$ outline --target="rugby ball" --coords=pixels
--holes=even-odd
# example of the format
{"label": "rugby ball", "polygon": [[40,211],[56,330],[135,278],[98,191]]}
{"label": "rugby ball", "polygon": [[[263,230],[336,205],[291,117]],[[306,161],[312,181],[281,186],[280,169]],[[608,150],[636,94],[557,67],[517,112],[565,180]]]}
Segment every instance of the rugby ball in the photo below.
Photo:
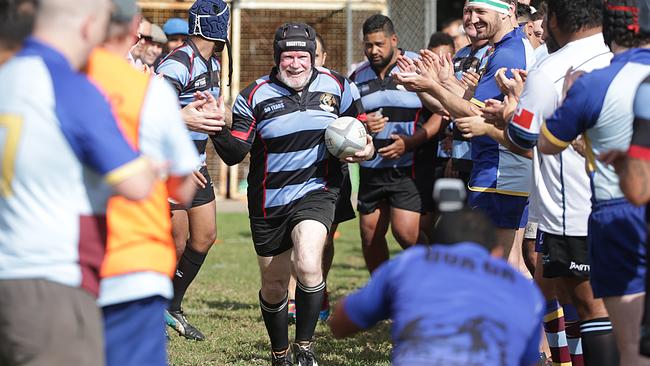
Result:
{"label": "rugby ball", "polygon": [[363,150],[366,144],[366,130],[364,125],[360,121],[353,117],[339,117],[329,124],[325,132],[325,141],[328,151],[333,155],[339,158],[344,158],[352,156],[357,152]]}

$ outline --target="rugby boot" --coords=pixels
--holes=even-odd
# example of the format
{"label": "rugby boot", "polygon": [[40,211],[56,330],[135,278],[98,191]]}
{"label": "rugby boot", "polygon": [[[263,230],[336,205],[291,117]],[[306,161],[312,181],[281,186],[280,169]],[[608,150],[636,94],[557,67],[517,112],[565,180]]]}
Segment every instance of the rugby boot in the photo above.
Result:
{"label": "rugby boot", "polygon": [[188,339],[202,341],[206,339],[202,332],[188,322],[184,314],[182,309],[178,311],[167,311],[165,317],[167,324],[175,330],[182,336]]}
{"label": "rugby boot", "polygon": [[294,356],[294,364],[297,366],[318,366],[318,363],[315,357],[315,355],[312,349],[312,342],[300,342],[298,343],[294,343],[292,347],[292,352]]}
{"label": "rugby boot", "polygon": [[272,366],[293,366],[293,362],[291,361],[291,357],[289,352],[289,348],[288,347],[285,351],[281,352],[273,352],[272,350]]}

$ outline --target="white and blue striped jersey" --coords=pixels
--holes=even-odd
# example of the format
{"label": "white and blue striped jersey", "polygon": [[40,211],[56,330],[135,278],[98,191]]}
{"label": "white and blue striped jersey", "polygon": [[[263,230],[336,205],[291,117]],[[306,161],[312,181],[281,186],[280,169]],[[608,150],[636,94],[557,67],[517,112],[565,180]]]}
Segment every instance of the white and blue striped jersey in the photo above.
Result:
{"label": "white and blue striped jersey", "polygon": [[[561,105],[562,91],[566,72],[570,67],[587,72],[609,65],[612,55],[603,38],[602,33],[595,35],[568,43],[562,48],[536,63],[529,73],[514,117],[508,126],[507,132],[510,140],[521,148],[529,149],[536,144],[541,124]],[[540,230],[546,233],[564,236],[587,236],[587,220],[591,211],[590,206],[591,193],[589,187],[589,179],[584,170],[586,160],[570,146],[561,153],[556,155],[539,154],[535,148],[534,174],[535,186],[531,193],[530,202],[531,221],[538,222]]]}
{"label": "white and blue striped jersey", "polygon": [[[172,51],[160,64],[156,70],[157,74],[162,74],[167,81],[169,81],[176,91],[182,108],[194,100],[194,93],[200,91],[208,91],[217,99],[220,94],[220,77],[221,67],[219,62],[214,56],[208,60],[204,59],[194,43],[189,38],[186,43]],[[202,162],[206,160],[206,148],[208,139],[208,135],[204,133],[193,131],[189,131],[190,135],[196,146]]]}
{"label": "white and blue striped jersey", "polygon": [[106,235],[106,202],[112,191],[107,182],[119,182],[130,174],[142,161],[121,134],[107,101],[85,76],[72,69],[68,62],[61,53],[34,39],[29,39],[20,53],[0,68],[0,150],[2,154],[0,176],[0,273],[0,279],[44,279],[75,287],[82,287],[96,296],[99,284],[99,268],[103,259]]}
{"label": "white and blue striped jersey", "polygon": [[629,147],[632,136],[634,115],[633,110],[633,103],[636,90],[650,72],[650,49],[632,49],[615,55],[611,61],[611,65],[602,69],[596,70],[579,78],[569,91],[563,104],[542,126],[541,131],[550,142],[559,147],[566,147],[582,133],[585,140],[588,169],[591,181],[593,203],[625,197],[619,186],[619,179],[613,167],[596,160],[598,154],[612,150],[625,150]]}

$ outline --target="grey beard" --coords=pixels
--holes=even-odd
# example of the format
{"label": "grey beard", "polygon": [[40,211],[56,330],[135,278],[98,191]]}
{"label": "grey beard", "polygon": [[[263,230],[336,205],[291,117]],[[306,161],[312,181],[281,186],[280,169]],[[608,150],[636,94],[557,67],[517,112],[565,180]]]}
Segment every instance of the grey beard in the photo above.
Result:
{"label": "grey beard", "polygon": [[284,83],[286,85],[297,91],[301,91],[309,82],[311,78],[312,74],[312,70],[310,69],[304,81],[299,85],[293,85],[291,84],[291,80],[289,78],[285,77],[285,73],[281,69],[278,73],[278,79]]}

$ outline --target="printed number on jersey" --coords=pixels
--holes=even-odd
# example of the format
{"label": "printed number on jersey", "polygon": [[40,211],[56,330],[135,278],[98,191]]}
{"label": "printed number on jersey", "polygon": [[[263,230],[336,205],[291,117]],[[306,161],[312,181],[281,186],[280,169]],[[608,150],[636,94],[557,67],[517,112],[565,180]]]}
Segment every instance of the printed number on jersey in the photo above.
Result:
{"label": "printed number on jersey", "polygon": [[14,165],[23,121],[21,117],[14,115],[3,114],[5,115],[0,115],[0,148],[2,152],[1,158],[0,175],[0,197],[9,197],[12,193],[12,181],[14,174]]}

